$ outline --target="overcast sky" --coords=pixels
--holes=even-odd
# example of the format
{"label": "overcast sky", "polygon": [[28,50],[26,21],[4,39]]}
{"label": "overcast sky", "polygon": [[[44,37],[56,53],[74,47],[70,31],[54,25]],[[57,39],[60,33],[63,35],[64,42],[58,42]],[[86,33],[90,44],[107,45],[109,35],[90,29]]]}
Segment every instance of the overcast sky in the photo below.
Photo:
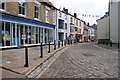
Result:
{"label": "overcast sky", "polygon": [[64,7],[68,9],[71,14],[75,13],[79,14],[78,17],[84,21],[89,22],[90,22],[90,24],[96,23],[96,20],[100,18],[92,17],[83,17],[82,14],[93,15],[98,15],[103,16],[105,13],[106,12],[108,11],[108,4],[109,0],[50,0],[53,4],[53,5],[59,9],[60,9],[61,6],[61,9]]}

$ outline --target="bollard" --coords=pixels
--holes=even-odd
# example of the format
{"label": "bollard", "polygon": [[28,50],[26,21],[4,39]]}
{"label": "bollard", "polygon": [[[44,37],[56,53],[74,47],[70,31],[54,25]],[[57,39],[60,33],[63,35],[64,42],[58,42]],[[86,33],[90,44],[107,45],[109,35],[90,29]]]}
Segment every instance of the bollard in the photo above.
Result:
{"label": "bollard", "polygon": [[108,41],[106,39],[106,45],[108,45]]}
{"label": "bollard", "polygon": [[112,41],[110,41],[110,47],[112,47]]}
{"label": "bollard", "polygon": [[62,48],[63,46],[63,39],[62,41]]}
{"label": "bollard", "polygon": [[71,43],[72,45],[72,41],[71,39]]}
{"label": "bollard", "polygon": [[119,40],[118,42],[118,49],[119,47]]}
{"label": "bollard", "polygon": [[56,50],[56,40],[54,40],[54,50]]}
{"label": "bollard", "polygon": [[58,48],[60,48],[60,41],[58,41]]}
{"label": "bollard", "polygon": [[66,46],[66,40],[64,40],[64,46]]}
{"label": "bollard", "polygon": [[50,53],[50,40],[49,43],[49,48],[48,53]]}
{"label": "bollard", "polygon": [[40,58],[43,58],[43,48],[42,41],[40,47],[41,45],[41,54]]}
{"label": "bollard", "polygon": [[26,45],[25,48],[25,63],[24,67],[29,67],[28,64],[28,49]]}

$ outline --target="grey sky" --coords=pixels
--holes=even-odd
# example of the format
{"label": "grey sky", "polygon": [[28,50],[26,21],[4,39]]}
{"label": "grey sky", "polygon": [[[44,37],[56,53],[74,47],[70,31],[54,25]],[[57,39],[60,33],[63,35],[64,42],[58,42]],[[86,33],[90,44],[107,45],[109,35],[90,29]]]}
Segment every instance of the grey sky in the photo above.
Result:
{"label": "grey sky", "polygon": [[83,20],[87,22],[91,22],[89,23],[91,24],[95,23],[97,19],[100,19],[98,18],[97,18],[93,17],[95,18],[91,17],[82,17],[82,14],[94,15],[98,15],[103,16],[105,13],[106,12],[108,11],[108,4],[109,0],[50,0],[55,6],[56,7],[59,9],[61,6],[61,9],[64,7],[69,9],[69,13],[70,11],[72,15],[75,11],[78,15],[79,13],[78,17]]}

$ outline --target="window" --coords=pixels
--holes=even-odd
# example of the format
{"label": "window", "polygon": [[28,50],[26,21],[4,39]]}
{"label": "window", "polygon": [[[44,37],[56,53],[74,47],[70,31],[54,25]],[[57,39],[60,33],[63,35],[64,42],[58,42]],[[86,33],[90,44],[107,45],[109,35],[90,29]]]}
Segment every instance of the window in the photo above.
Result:
{"label": "window", "polygon": [[73,20],[72,17],[71,17],[70,21],[72,24]]}
{"label": "window", "polygon": [[76,24],[78,27],[78,20],[76,20]]}
{"label": "window", "polygon": [[66,41],[67,39],[67,32],[66,34]]}
{"label": "window", "polygon": [[70,32],[74,32],[75,30],[73,26],[70,26]]}
{"label": "window", "polygon": [[59,11],[59,17],[63,16],[62,15],[61,11]]}
{"label": "window", "polygon": [[26,3],[20,4],[19,2],[19,14],[25,15],[26,9]]}
{"label": "window", "polygon": [[65,28],[67,31],[67,23],[65,23]]}
{"label": "window", "polygon": [[81,35],[81,29],[79,30],[80,32]]}
{"label": "window", "polygon": [[1,2],[0,0],[0,9],[6,10],[5,9],[5,4],[6,6],[5,1],[6,0],[2,0]]}
{"label": "window", "polygon": [[80,28],[82,25],[81,24],[81,20],[80,23]]}
{"label": "window", "polygon": [[64,29],[64,20],[59,19],[59,29]]}
{"label": "window", "polygon": [[36,4],[35,7],[35,13],[34,17],[37,18],[39,18],[40,9],[39,11],[40,8],[38,4]]}
{"label": "window", "polygon": [[78,31],[78,29],[79,28],[75,27],[75,31]]}
{"label": "window", "polygon": [[46,9],[46,22],[49,22],[49,11],[50,10]]}
{"label": "window", "polygon": [[67,20],[67,15],[65,15],[65,20]]}
{"label": "window", "polygon": [[59,39],[60,40],[62,40],[60,41],[64,40],[64,33],[60,32],[58,33]]}

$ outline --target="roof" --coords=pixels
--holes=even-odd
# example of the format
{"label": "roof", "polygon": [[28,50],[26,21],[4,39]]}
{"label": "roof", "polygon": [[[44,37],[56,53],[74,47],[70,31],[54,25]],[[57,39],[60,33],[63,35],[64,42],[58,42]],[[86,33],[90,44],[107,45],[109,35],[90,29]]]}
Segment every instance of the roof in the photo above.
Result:
{"label": "roof", "polygon": [[48,0],[37,0],[41,3],[42,3],[46,4],[51,7],[55,7],[54,8],[56,7]]}

